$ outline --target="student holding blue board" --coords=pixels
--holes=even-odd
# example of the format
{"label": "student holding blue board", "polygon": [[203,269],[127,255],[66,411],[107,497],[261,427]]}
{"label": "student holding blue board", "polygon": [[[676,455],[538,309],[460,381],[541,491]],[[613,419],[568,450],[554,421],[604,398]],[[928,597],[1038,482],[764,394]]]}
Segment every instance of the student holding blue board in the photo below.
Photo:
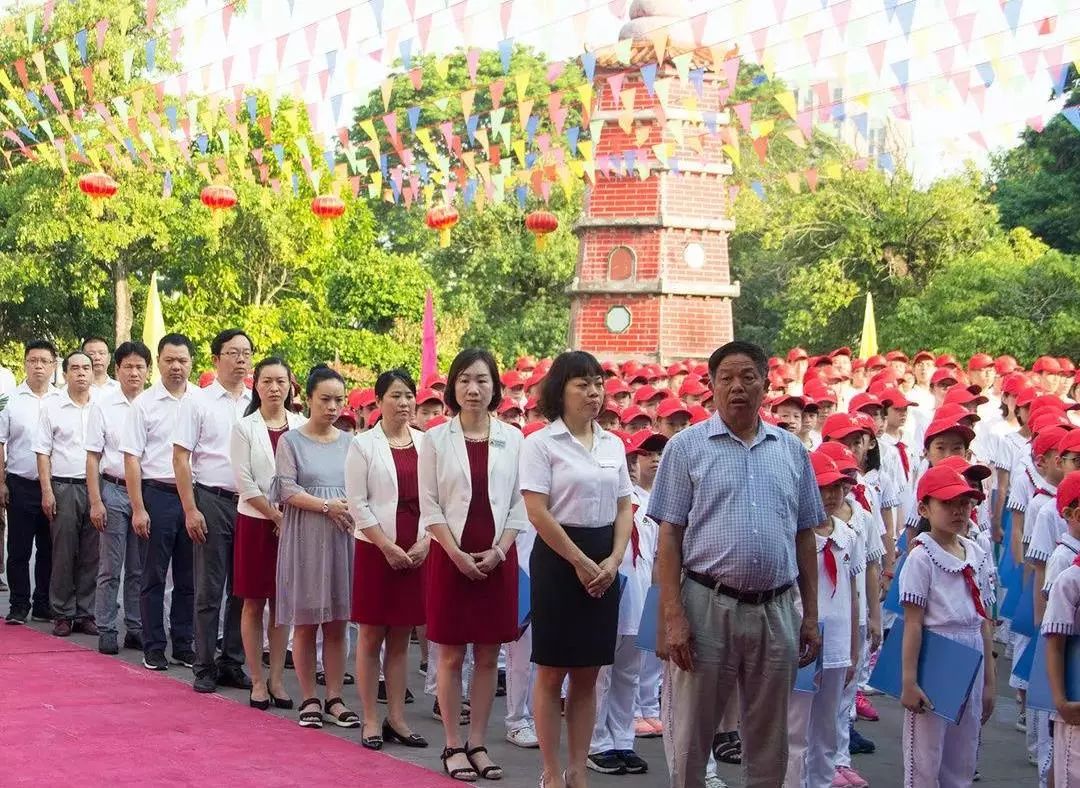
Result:
{"label": "student holding blue board", "polygon": [[[985,498],[958,471],[947,467],[933,467],[920,478],[917,489],[918,513],[929,522],[930,531],[917,535],[899,578],[904,617],[901,701],[906,710],[903,737],[905,786],[912,788],[931,785],[956,786],[969,785],[975,773],[980,726],[990,718],[994,703],[995,671],[992,647],[992,624],[986,614],[994,599],[991,576],[992,557],[965,536],[974,505]],[[983,665],[975,679],[968,702],[957,725],[930,713],[933,705],[918,683],[918,665],[924,629],[962,644],[983,654]]]}

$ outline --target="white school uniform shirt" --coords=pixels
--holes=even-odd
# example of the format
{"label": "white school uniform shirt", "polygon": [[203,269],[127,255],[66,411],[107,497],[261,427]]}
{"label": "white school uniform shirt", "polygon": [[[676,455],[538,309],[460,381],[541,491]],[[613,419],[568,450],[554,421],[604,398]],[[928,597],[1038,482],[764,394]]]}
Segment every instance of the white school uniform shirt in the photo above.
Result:
{"label": "white school uniform shirt", "polygon": [[1004,420],[1001,411],[1001,400],[1000,396],[989,390],[983,390],[980,395],[987,398],[988,402],[978,406],[976,411],[980,419],[978,425],[991,432],[993,427]]}
{"label": "white school uniform shirt", "polygon": [[121,433],[120,448],[122,453],[131,455],[140,461],[142,478],[167,483],[174,483],[172,437],[178,412],[183,401],[193,396],[197,389],[189,382],[180,398],[174,397],[159,380],[136,398]]}
{"label": "white school uniform shirt", "polygon": [[1042,591],[1048,597],[1055,580],[1080,554],[1080,540],[1075,539],[1068,531],[1062,534],[1049,559],[1047,560]]}
{"label": "white school uniform shirt", "polygon": [[[1055,497],[1040,507],[1036,516],[1032,532],[1032,538],[1025,557],[1030,560],[1047,562],[1060,541],[1062,536],[1067,534],[1067,522],[1058,514]],[[1039,498],[1045,497],[1039,494]]]}
{"label": "white school uniform shirt", "polygon": [[[424,530],[441,523],[445,523],[460,544],[472,496],[472,474],[460,417],[455,418],[427,432],[419,449],[419,476],[420,528]],[[523,531],[530,527],[519,483],[519,462],[524,439],[520,429],[491,418],[489,429],[487,474],[489,503],[494,521],[493,545],[499,540],[504,530]]]}
{"label": "white school uniform shirt", "polygon": [[1047,545],[1043,545],[1044,549],[1037,554],[1032,553],[1032,541],[1036,524],[1042,511],[1047,507],[1055,508],[1056,487],[1048,484],[1043,480],[1043,486],[1037,487],[1035,491],[1027,505],[1024,518],[1024,527],[1023,542],[1025,546],[1025,560],[1045,561],[1049,556],[1049,552],[1056,543],[1056,538]]}
{"label": "white school uniform shirt", "polygon": [[[237,513],[262,520],[266,516],[248,502],[253,498],[268,496],[271,484],[276,473],[276,460],[267,425],[260,412],[256,410],[236,423],[231,430],[229,453],[239,499]],[[307,421],[304,416],[285,410],[286,420],[289,430],[299,429]]]}
{"label": "white school uniform shirt", "polygon": [[[890,506],[885,506],[885,495],[893,495],[890,487],[888,492],[882,490],[880,472],[872,471],[864,476],[861,472],[856,472],[856,482],[863,486],[866,497],[870,507],[869,514],[880,537],[886,533],[886,528],[882,513],[882,508],[891,508],[896,505],[894,501],[890,500]],[[856,500],[854,504],[864,511],[868,511]]]}
{"label": "white school uniform shirt", "polygon": [[[1010,510],[1024,513],[1036,489],[1046,483],[1033,464],[1030,453],[1030,444],[1025,444],[1025,450],[1019,457],[1010,470],[1010,487],[1008,493],[1008,500],[1006,505]],[[1025,522],[1025,541],[1030,538]]]}
{"label": "white school uniform shirt", "polygon": [[183,400],[177,414],[176,423],[171,442],[191,452],[191,468],[194,481],[206,486],[236,491],[236,481],[230,461],[230,444],[233,426],[241,419],[251,401],[251,391],[244,387],[239,397],[234,397],[217,380]]}
{"label": "white school uniform shirt", "polygon": [[637,636],[644,607],[645,597],[651,584],[652,558],[648,552],[643,534],[651,520],[646,516],[647,502],[641,505],[636,486],[631,493],[631,504],[637,506],[634,516],[634,527],[638,530],[640,554],[634,561],[632,540],[628,542],[627,547],[617,572],[627,577],[623,592],[620,597],[618,631],[619,636]]}
{"label": "white school uniform shirt", "polygon": [[124,480],[125,476],[124,459],[120,447],[121,432],[133,407],[133,400],[129,401],[120,387],[99,395],[96,400],[92,399],[91,409],[86,431],[85,446],[86,451],[101,454],[99,469],[101,473]]}
{"label": "white school uniform shirt", "polygon": [[[659,524],[651,518],[644,516],[639,525],[639,543],[642,554],[648,556],[650,585],[651,583],[651,572],[652,566],[656,559],[658,550]],[[638,505],[639,511],[643,513],[647,512],[652,491],[647,491],[639,485],[633,484],[632,503]]]}
{"label": "white school uniform shirt", "polygon": [[[827,537],[815,533],[818,574],[818,614],[820,623],[824,626],[822,645],[822,667],[826,669],[847,667],[851,666],[851,613],[852,595],[856,579],[865,570],[865,556],[859,536],[838,517],[831,518],[833,532]],[[824,557],[824,550],[830,550],[836,558],[837,582],[834,589],[827,575]]]}
{"label": "white school uniform shirt", "polygon": [[[1044,635],[1074,636],[1080,634],[1080,567],[1071,563],[1059,573],[1051,588],[1040,631]],[[1060,716],[1053,710],[1050,717],[1056,722],[1060,722]]]}
{"label": "white school uniform shirt", "polygon": [[866,567],[881,560],[885,552],[881,534],[873,517],[850,495],[846,499],[852,513],[852,518],[844,523],[858,536],[865,559],[863,567],[854,580],[859,606],[859,627],[866,627],[868,618],[868,602],[865,591],[865,575]]}
{"label": "white school uniform shirt", "polygon": [[980,627],[984,619],[978,614],[971,592],[964,579],[963,570],[966,565],[972,567],[977,588],[984,607],[988,614],[995,600],[996,593],[991,572],[993,559],[973,541],[964,537],[958,537],[965,550],[965,558],[961,559],[944,550],[927,532],[917,536],[914,541],[918,546],[910,550],[900,574],[900,600],[902,604],[911,604],[924,608],[924,626],[931,628],[953,628],[968,629]]}
{"label": "white school uniform shirt", "polygon": [[557,420],[526,438],[521,452],[519,482],[521,492],[529,491],[548,495],[548,511],[560,525],[595,527],[611,525],[615,519],[619,499],[631,495],[632,486],[625,460],[625,446],[619,438],[593,423],[593,443],[591,451],[586,449],[569,431],[561,419]]}
{"label": "white school uniform shirt", "polygon": [[39,428],[42,407],[48,401],[61,395],[59,390],[51,386],[39,398],[25,382],[16,387],[3,411],[0,411],[0,443],[6,447],[6,472],[33,481],[38,481],[36,454],[33,448],[34,439]]}
{"label": "white school uniform shirt", "polygon": [[994,438],[995,456],[991,458],[1000,469],[1007,471],[1011,471],[1015,464],[1027,449],[1028,441],[1019,434],[1019,426],[1011,424],[1003,419],[991,427],[991,434]]}
{"label": "white school uniform shirt", "polygon": [[84,479],[86,475],[86,460],[85,437],[92,405],[90,399],[83,405],[77,405],[65,391],[58,396],[50,398],[42,405],[39,425],[33,444],[35,454],[49,456],[51,476]]}
{"label": "white school uniform shirt", "polygon": [[[398,488],[397,471],[389,441],[380,422],[371,429],[355,435],[349,444],[345,465],[346,498],[354,524],[353,536],[361,541],[372,543],[372,539],[364,531],[379,526],[390,541],[396,542],[396,517],[398,501]],[[416,451],[419,455],[429,435],[410,427],[409,431]],[[417,538],[424,536],[422,520]]]}

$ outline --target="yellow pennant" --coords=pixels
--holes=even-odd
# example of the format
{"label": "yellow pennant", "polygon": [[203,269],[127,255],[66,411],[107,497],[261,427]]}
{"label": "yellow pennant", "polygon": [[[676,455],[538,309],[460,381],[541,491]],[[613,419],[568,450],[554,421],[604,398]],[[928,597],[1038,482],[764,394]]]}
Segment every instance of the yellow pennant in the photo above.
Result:
{"label": "yellow pennant", "polygon": [[514,75],[514,81],[516,92],[516,97],[519,102],[523,100],[526,94],[530,80],[530,74],[526,71],[520,71]]}
{"label": "yellow pennant", "polygon": [[797,113],[796,100],[793,91],[783,91],[776,94],[774,98],[781,107],[793,120],[796,119]]}

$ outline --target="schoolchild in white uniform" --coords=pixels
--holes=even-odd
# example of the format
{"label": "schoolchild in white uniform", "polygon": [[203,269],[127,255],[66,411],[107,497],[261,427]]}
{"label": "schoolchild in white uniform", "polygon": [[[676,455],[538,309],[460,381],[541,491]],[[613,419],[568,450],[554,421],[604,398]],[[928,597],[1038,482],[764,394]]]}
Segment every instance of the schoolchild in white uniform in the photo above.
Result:
{"label": "schoolchild in white uniform", "polygon": [[863,572],[865,561],[861,538],[836,515],[844,503],[845,485],[850,482],[828,455],[816,452],[811,454],[811,462],[829,520],[825,527],[815,527],[818,569],[818,612],[823,631],[821,664],[817,691],[812,693],[793,691],[788,710],[789,753],[785,783],[790,788],[828,788],[834,784],[839,738],[836,723],[843,688],[854,681],[859,652],[858,633],[858,602],[854,580]]}
{"label": "schoolchild in white uniform", "polygon": [[[992,647],[992,627],[986,613],[995,600],[990,571],[993,558],[961,534],[967,531],[971,509],[985,494],[973,488],[961,474],[948,466],[928,469],[918,484],[917,495],[920,515],[928,521],[930,530],[918,535],[900,574],[900,598],[904,608],[904,647],[902,703],[906,709],[903,732],[904,783],[906,788],[970,786],[975,773],[980,726],[989,719],[994,705],[995,669]],[[926,629],[982,652],[984,660],[959,723],[954,725],[930,712],[930,702],[918,683],[917,659]]]}
{"label": "schoolchild in white uniform", "polygon": [[1080,634],[1080,472],[1074,471],[1065,477],[1058,488],[1055,508],[1065,520],[1068,528],[1047,564],[1047,576],[1049,581],[1048,600],[1041,630],[1047,641],[1047,673],[1056,710],[1052,713],[1053,725],[1052,770],[1055,788],[1077,788],[1080,784],[1080,702],[1068,700],[1065,693],[1064,668],[1065,639]]}

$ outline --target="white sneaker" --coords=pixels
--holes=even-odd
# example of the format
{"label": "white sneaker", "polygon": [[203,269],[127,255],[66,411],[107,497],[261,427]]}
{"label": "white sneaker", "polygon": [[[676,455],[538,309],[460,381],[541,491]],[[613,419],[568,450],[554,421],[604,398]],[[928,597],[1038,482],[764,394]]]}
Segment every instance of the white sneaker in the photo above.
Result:
{"label": "white sneaker", "polygon": [[858,690],[867,696],[878,696],[883,694],[882,691],[867,684],[860,684]]}
{"label": "white sneaker", "polygon": [[539,744],[535,729],[531,724],[527,726],[507,732],[505,737],[507,741],[516,746],[523,748],[538,748]]}
{"label": "white sneaker", "polygon": [[727,784],[717,775],[706,777],[705,784],[705,788],[728,788]]}

